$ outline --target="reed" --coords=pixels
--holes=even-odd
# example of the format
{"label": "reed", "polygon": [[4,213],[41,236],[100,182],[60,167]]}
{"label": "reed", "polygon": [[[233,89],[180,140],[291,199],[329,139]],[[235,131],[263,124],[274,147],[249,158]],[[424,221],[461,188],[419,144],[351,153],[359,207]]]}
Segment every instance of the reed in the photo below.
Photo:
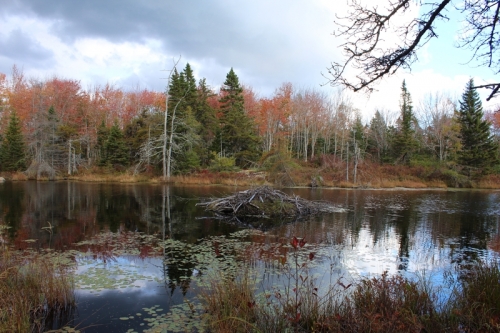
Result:
{"label": "reed", "polygon": [[465,332],[500,332],[500,270],[499,263],[495,261],[484,264],[479,263],[473,266],[462,275],[460,288],[455,289],[455,297],[453,301],[453,314],[460,323]]}
{"label": "reed", "polygon": [[5,248],[0,256],[0,332],[43,332],[46,328],[46,322],[54,318],[63,318],[64,314],[72,311],[75,305],[75,301],[71,276],[66,268],[56,263],[53,257],[48,257],[41,254],[21,253]]}

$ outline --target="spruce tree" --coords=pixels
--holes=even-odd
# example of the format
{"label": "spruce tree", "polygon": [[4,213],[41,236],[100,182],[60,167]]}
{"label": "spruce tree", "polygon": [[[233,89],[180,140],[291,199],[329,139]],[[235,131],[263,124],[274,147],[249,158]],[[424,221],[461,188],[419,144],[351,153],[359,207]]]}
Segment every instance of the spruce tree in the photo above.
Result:
{"label": "spruce tree", "polygon": [[112,165],[119,165],[126,166],[129,162],[129,157],[128,150],[125,139],[123,133],[116,122],[110,129],[106,140],[104,144],[105,157],[104,164],[111,166]]}
{"label": "spruce tree", "polygon": [[107,157],[106,155],[105,144],[109,134],[109,130],[106,126],[106,125],[103,119],[100,125],[97,130],[97,139],[96,150],[98,151],[99,155],[99,165],[103,166],[104,165],[106,164]]}
{"label": "spruce tree", "polygon": [[21,128],[20,120],[15,112],[12,111],[6,132],[3,138],[2,145],[0,148],[0,159],[3,172],[4,171],[19,171],[25,169],[26,165],[25,144]]}
{"label": "spruce tree", "polygon": [[171,160],[172,164],[177,170],[177,172],[188,171],[199,166],[199,158],[194,150],[199,144],[199,137],[198,135],[200,124],[195,118],[195,111],[197,104],[197,95],[196,82],[191,68],[188,63],[184,70],[179,73],[175,69],[171,79],[169,89],[169,110],[167,124],[167,136],[172,139],[168,144],[171,151]]}
{"label": "spruce tree", "polygon": [[220,100],[222,113],[221,122],[220,138],[222,149],[222,153],[234,157],[238,166],[247,166],[249,162],[254,161],[259,157],[259,153],[258,149],[259,139],[256,134],[254,121],[245,113],[244,104],[243,89],[240,84],[237,76],[233,69],[231,68],[221,89],[223,95]]}
{"label": "spruce tree", "polygon": [[396,162],[407,164],[410,164],[411,158],[417,147],[417,142],[415,138],[415,119],[411,97],[406,85],[405,81],[402,82],[400,106],[401,114],[399,120],[400,124],[393,141],[393,150],[395,154]]}
{"label": "spruce tree", "polygon": [[195,109],[195,116],[201,126],[200,127],[199,135],[201,140],[200,145],[197,149],[201,164],[207,167],[210,163],[211,153],[210,148],[213,144],[218,130],[218,120],[216,116],[216,111],[209,103],[209,98],[215,95],[208,86],[205,79],[200,79],[197,90],[197,103]]}
{"label": "spruce tree", "polygon": [[496,144],[490,131],[490,123],[483,119],[484,115],[480,98],[474,87],[473,78],[467,84],[460,103],[460,108],[458,114],[458,121],[460,125],[460,132],[459,136],[462,144],[459,154],[459,163],[467,168],[466,172],[471,176],[471,168],[476,170],[480,173],[488,173],[498,162],[497,156],[498,150],[498,145]]}

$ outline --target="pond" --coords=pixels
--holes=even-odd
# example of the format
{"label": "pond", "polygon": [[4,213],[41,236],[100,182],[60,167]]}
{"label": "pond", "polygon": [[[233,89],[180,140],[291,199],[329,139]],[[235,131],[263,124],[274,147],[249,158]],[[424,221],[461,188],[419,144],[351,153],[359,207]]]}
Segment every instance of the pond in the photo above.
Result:
{"label": "pond", "polygon": [[[243,188],[212,186],[187,186],[104,184],[66,182],[7,182],[0,185],[0,223],[9,227],[1,236],[0,241],[21,249],[52,249],[58,251],[74,251],[77,309],[64,317],[53,321],[52,328],[75,327],[83,332],[142,332],[155,327],[170,327],[170,332],[186,328],[178,326],[196,305],[194,300],[197,293],[197,277],[206,271],[204,260],[209,261],[208,252],[220,257],[221,250],[232,252],[240,244],[257,244],[258,255],[253,254],[255,267],[263,271],[268,268],[261,259],[278,244],[288,243],[294,236],[305,238],[309,250],[315,253],[314,272],[319,279],[336,279],[355,280],[360,277],[378,275],[386,272],[410,277],[425,274],[438,284],[442,282],[444,272],[454,266],[459,267],[480,259],[486,260],[497,257],[500,252],[500,191],[447,190],[358,190],[293,188],[283,191],[306,199],[327,201],[339,208],[338,212],[302,218],[295,221],[254,221],[250,224],[230,222],[216,218],[196,205],[201,198],[220,197],[234,193]],[[247,231],[259,224],[266,226],[263,232]]]}

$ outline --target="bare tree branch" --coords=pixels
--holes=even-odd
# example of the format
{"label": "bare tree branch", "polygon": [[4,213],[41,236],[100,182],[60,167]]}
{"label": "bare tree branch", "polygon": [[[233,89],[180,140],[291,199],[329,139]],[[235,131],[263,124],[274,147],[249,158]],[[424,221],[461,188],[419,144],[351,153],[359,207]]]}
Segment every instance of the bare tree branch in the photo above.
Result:
{"label": "bare tree branch", "polygon": [[[340,20],[349,22],[345,24],[337,22],[339,29],[334,35],[345,37],[349,40],[342,45],[347,58],[344,63],[334,62],[328,70],[331,85],[341,85],[355,91],[366,89],[371,92],[373,83],[385,76],[392,75],[401,67],[409,69],[417,59],[416,51],[437,35],[434,30],[434,24],[439,19],[447,19],[443,14],[446,7],[450,4],[451,0],[445,0],[435,3],[430,3],[431,9],[405,26],[396,26],[392,29],[390,24],[397,15],[405,13],[411,6],[411,0],[404,0],[390,1],[388,10],[384,13],[376,7],[372,9],[360,4],[360,0],[351,0],[350,5],[353,10],[349,15]],[[401,39],[401,43],[392,48],[384,49],[381,45],[384,41],[383,37],[389,32],[396,32]],[[346,70],[349,66],[362,71],[352,80],[346,76]]]}
{"label": "bare tree branch", "polygon": [[[470,49],[472,53],[469,63],[474,60],[481,66],[490,67],[496,74],[500,73],[500,60],[497,52],[500,46],[500,34],[498,30],[500,15],[500,0],[464,0],[457,6],[453,6],[450,0],[446,0],[423,2],[419,0],[388,0],[388,8],[370,7],[361,3],[362,0],[350,0],[349,5],[352,10],[346,17],[342,17],[337,23],[338,29],[333,35],[348,39],[342,46],[345,56],[344,62],[334,62],[328,69],[328,78],[331,85],[339,85],[355,91],[365,90],[369,92],[373,90],[373,84],[384,77],[392,75],[400,68],[411,69],[412,64],[418,60],[417,51],[433,38],[438,37],[435,28],[435,23],[441,19],[449,19],[443,14],[449,8],[454,8],[464,15],[464,28],[458,31],[460,41],[457,46]],[[420,6],[423,13],[406,24],[394,25],[395,18],[403,14],[411,7],[412,3]],[[487,101],[497,96],[500,87],[500,83],[493,83],[474,87],[491,89],[492,93],[488,96]],[[384,46],[385,38],[391,37],[394,32],[401,40],[391,47]],[[357,71],[354,78],[349,76],[348,69],[353,69]]]}

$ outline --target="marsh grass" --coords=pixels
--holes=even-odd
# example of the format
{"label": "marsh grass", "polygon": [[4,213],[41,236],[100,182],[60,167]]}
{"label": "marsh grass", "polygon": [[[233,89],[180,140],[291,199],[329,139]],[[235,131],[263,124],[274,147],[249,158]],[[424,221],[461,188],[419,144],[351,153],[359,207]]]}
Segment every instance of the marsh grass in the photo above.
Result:
{"label": "marsh grass", "polygon": [[308,265],[315,260],[314,254],[301,247],[300,238],[296,244],[292,239],[290,251],[284,256],[272,259],[280,261],[280,281],[278,285],[271,283],[263,284],[261,280],[255,278],[250,265],[233,278],[221,279],[219,272],[212,272],[200,297],[206,312],[204,321],[211,332],[395,332],[500,332],[500,270],[498,261],[479,262],[467,270],[448,271],[448,276],[455,276],[453,282],[445,286],[433,286],[432,279],[422,276],[416,280],[386,273],[372,278],[365,278],[347,285],[338,280],[326,285],[316,280]]}
{"label": "marsh grass", "polygon": [[459,321],[464,331],[471,332],[500,332],[500,268],[498,262],[492,261],[483,265],[475,265],[462,276],[460,287],[455,292],[455,297],[453,301],[453,315],[456,316],[455,320]]}
{"label": "marsh grass", "polygon": [[47,255],[34,253],[22,253],[9,249],[3,249],[0,258],[0,332],[43,332],[48,322],[56,320],[64,320],[66,314],[70,313],[74,308],[75,304],[72,279],[67,267],[52,254]]}

